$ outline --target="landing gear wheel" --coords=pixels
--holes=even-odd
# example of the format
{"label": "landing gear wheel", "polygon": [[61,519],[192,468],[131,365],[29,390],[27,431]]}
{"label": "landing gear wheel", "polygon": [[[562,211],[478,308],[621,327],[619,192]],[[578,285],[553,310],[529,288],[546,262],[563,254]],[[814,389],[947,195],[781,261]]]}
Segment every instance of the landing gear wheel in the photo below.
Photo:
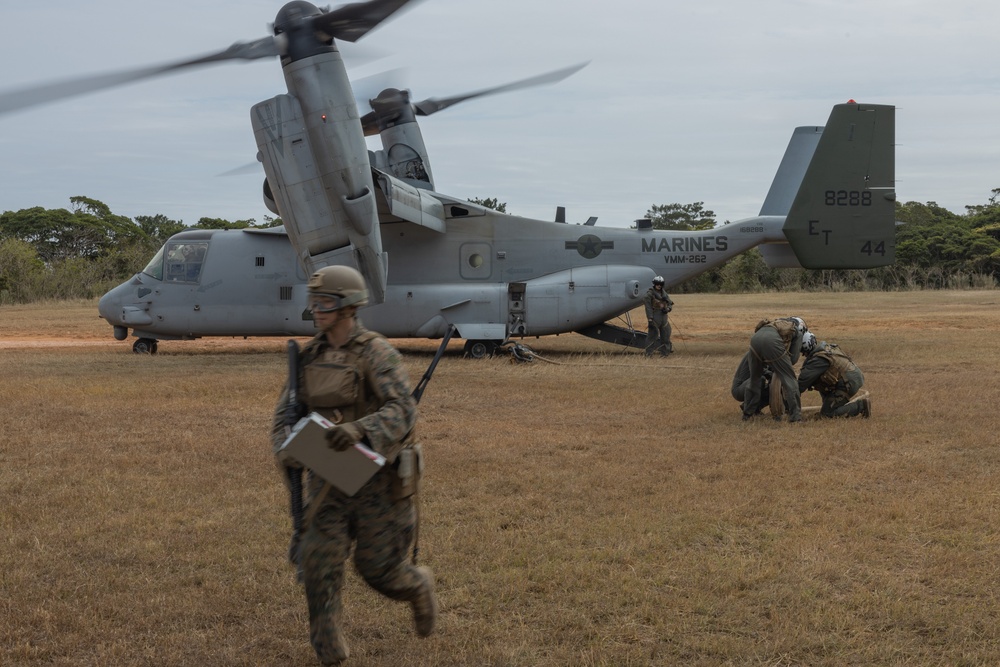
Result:
{"label": "landing gear wheel", "polygon": [[464,347],[464,353],[467,358],[480,359],[493,356],[497,348],[497,342],[489,340],[476,340],[467,340]]}
{"label": "landing gear wheel", "polygon": [[784,414],[784,402],[781,382],[776,378],[771,379],[769,393],[769,406],[772,417],[779,420]]}
{"label": "landing gear wheel", "polygon": [[157,342],[155,339],[143,338],[138,338],[133,345],[133,352],[137,354],[155,354],[157,351]]}

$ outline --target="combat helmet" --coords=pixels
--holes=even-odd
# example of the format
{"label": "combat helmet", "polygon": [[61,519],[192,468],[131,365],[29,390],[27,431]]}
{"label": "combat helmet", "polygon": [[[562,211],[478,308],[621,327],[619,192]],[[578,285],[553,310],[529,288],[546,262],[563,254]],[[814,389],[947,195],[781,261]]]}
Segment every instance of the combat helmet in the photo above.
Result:
{"label": "combat helmet", "polygon": [[328,305],[321,307],[314,303],[312,308],[318,312],[332,312],[350,306],[363,306],[368,304],[368,291],[364,278],[356,269],[346,266],[326,266],[313,273],[309,280],[307,287],[310,295],[326,297],[331,300]]}

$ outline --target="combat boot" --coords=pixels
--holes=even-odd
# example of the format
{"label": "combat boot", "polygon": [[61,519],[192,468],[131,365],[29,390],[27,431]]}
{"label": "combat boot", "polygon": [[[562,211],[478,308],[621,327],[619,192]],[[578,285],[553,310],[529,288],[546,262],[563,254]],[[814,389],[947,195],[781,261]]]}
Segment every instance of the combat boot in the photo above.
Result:
{"label": "combat boot", "polygon": [[418,567],[417,571],[423,580],[420,591],[417,596],[411,603],[413,611],[415,628],[418,635],[422,637],[427,637],[433,632],[438,611],[438,605],[434,591],[434,582],[432,570],[426,567]]}
{"label": "combat boot", "polygon": [[859,401],[860,406],[859,411],[860,416],[864,418],[871,418],[871,399],[867,396]]}
{"label": "combat boot", "polygon": [[321,664],[325,666],[336,666],[341,665],[349,658],[349,649],[340,629],[338,628],[332,630],[331,636],[327,637],[322,646],[318,648],[314,642],[314,647],[317,648],[317,656],[320,660]]}

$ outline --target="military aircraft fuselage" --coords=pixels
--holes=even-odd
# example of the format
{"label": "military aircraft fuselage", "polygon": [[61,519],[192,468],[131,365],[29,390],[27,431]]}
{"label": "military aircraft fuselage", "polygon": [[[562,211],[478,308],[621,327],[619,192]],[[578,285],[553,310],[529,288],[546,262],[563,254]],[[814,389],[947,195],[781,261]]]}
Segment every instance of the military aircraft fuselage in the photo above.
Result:
{"label": "military aircraft fuselage", "polygon": [[[545,335],[577,330],[602,323],[637,306],[655,274],[664,276],[668,285],[676,284],[760,243],[763,227],[770,227],[772,239],[780,241],[783,218],[756,219],[754,223],[734,224],[703,232],[669,232],[562,224],[509,216],[468,204],[445,204],[445,233],[404,222],[382,222],[383,247],[388,251],[391,267],[386,303],[363,311],[366,323],[393,336],[439,337],[454,323],[462,338],[502,340],[508,335]],[[406,276],[405,284],[396,283],[395,276]]]}
{"label": "military aircraft fuselage", "polygon": [[[381,223],[382,244],[392,263],[384,302],[361,310],[366,325],[391,337],[441,337],[453,323],[463,338],[490,340],[561,333],[599,324],[638,306],[654,274],[664,276],[668,285],[676,284],[760,243],[763,236],[780,242],[782,217],[759,217],[696,233],[584,226],[533,220],[498,213],[475,205],[448,200],[444,207],[445,232],[403,221]],[[314,331],[307,309],[306,273],[282,229],[233,231],[209,230],[185,231],[171,238],[144,271],[102,297],[100,315],[115,327],[116,337],[124,340],[130,327],[137,338],[187,339],[205,336],[252,336],[311,335]],[[350,249],[344,249],[344,264],[351,263]]]}
{"label": "military aircraft fuselage", "polygon": [[[377,216],[361,246],[379,257],[386,274],[384,298],[361,311],[367,326],[390,337],[442,338],[452,325],[469,342],[580,331],[607,340],[603,323],[636,307],[655,275],[663,276],[669,288],[756,246],[776,265],[816,268],[866,268],[891,263],[893,256],[893,107],[851,103],[835,106],[826,128],[798,128],[793,135],[759,215],[703,231],[655,231],[647,225],[626,229],[533,220],[504,214],[412,184],[370,164],[373,188],[358,199],[339,198],[348,210],[357,205]],[[294,160],[280,147],[299,145],[290,133],[299,126],[282,114],[295,108],[291,98],[281,96],[254,110],[275,112],[257,128],[265,136],[281,126],[280,138],[259,143],[271,164],[269,175],[281,211],[294,211],[298,230],[292,235],[281,229],[232,231],[190,230],[172,237],[142,272],[100,299],[100,311],[122,340],[131,332],[148,346],[159,339],[224,336],[308,335],[313,332],[305,287],[307,266],[359,263],[357,243],[337,234],[357,223],[312,225],[330,211],[330,197],[308,195],[323,181],[314,173],[303,179],[308,160]],[[315,231],[318,254],[302,251],[309,230]],[[316,211],[304,205],[322,203]]]}

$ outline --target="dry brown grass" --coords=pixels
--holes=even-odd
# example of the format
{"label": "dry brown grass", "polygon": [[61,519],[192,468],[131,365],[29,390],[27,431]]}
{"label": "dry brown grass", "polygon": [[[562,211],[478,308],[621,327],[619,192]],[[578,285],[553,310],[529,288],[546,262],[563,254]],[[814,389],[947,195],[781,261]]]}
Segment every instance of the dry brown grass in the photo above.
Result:
{"label": "dry brown grass", "polygon": [[[442,611],[438,633],[424,641],[414,636],[407,607],[380,599],[352,575],[347,589],[347,631],[355,665],[1000,665],[996,398],[1000,395],[999,292],[929,292],[893,294],[687,295],[675,297],[675,356],[652,361],[573,335],[528,342],[554,364],[461,360],[457,342],[423,397],[421,431],[429,461],[422,504],[421,561],[436,569]],[[283,340],[162,342],[157,357],[131,355],[129,344],[113,341],[93,302],[0,308],[0,665],[279,665],[316,663],[308,642],[304,599],[284,558],[288,523],[284,493],[271,461],[266,428],[284,370]],[[820,337],[841,343],[863,367],[874,402],[874,419],[777,424],[767,419],[743,425],[728,386],[756,319],[769,314],[801,314]],[[433,341],[398,341],[416,381],[434,353]]]}

